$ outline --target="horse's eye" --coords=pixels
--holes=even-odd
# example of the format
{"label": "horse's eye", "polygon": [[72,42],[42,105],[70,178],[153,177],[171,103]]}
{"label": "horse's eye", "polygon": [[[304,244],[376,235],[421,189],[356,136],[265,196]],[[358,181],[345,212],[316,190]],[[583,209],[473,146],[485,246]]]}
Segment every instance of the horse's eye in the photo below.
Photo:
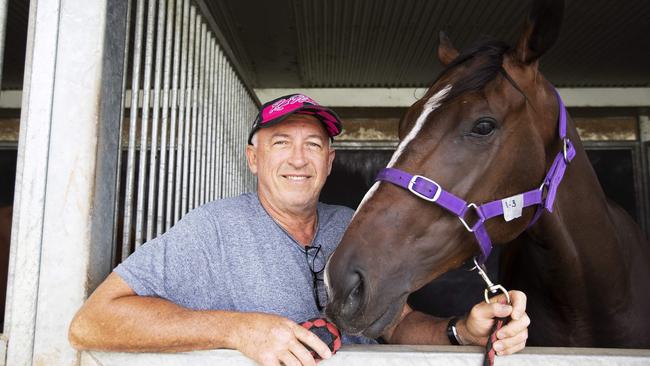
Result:
{"label": "horse's eye", "polygon": [[472,129],[470,133],[481,136],[486,136],[491,134],[495,128],[496,126],[495,121],[491,119],[485,118],[481,118],[483,119],[478,120]]}

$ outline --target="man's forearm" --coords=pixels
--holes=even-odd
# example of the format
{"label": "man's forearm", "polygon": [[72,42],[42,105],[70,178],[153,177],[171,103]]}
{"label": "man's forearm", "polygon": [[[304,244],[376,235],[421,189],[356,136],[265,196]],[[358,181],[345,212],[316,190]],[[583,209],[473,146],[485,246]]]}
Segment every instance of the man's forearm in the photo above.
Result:
{"label": "man's forearm", "polygon": [[230,332],[238,321],[239,313],[220,311],[194,311],[182,307],[163,299],[133,295],[116,298],[105,304],[93,303],[91,298],[85,307],[95,307],[90,311],[81,310],[74,319],[70,329],[69,339],[75,348],[84,350],[91,349],[112,351],[155,352],[166,352],[235,347]]}
{"label": "man's forearm", "polygon": [[412,311],[406,315],[396,327],[387,341],[390,343],[405,344],[423,344],[450,345],[446,332],[447,319],[443,318],[437,318],[427,314],[417,311]]}

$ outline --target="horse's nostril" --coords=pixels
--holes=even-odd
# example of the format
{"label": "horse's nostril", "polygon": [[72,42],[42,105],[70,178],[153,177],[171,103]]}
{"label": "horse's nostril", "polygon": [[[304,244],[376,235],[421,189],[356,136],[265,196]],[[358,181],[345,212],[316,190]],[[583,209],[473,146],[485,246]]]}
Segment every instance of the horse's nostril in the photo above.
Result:
{"label": "horse's nostril", "polygon": [[355,271],[351,276],[349,283],[353,285],[352,289],[349,294],[341,310],[342,315],[347,318],[351,317],[356,314],[360,307],[364,296],[364,282],[363,277],[361,273]]}

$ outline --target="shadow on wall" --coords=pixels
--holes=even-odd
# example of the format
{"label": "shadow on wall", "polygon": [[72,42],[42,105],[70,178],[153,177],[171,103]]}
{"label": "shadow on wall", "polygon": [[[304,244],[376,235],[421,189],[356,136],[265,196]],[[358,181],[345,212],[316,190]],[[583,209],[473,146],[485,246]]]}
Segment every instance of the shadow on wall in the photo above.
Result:
{"label": "shadow on wall", "polygon": [[5,307],[7,278],[11,232],[14,192],[16,173],[16,168],[17,154],[16,150],[0,150],[0,327],[4,327],[4,313]]}

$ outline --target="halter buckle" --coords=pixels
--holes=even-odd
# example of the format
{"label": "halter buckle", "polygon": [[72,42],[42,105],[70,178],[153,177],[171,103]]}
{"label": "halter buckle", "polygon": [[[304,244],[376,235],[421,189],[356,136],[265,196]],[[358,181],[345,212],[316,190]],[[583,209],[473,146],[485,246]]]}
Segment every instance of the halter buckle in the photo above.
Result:
{"label": "halter buckle", "polygon": [[[415,195],[427,201],[432,202],[436,202],[442,193],[442,189],[440,185],[434,181],[426,177],[419,175],[414,175],[411,179],[407,187],[408,190]],[[433,197],[431,198],[419,192],[413,188],[418,178],[426,181],[430,183],[436,187],[436,191]]]}
{"label": "halter buckle", "polygon": [[474,209],[479,219],[470,227],[466,221],[465,220],[465,216],[468,210],[465,209],[465,212],[463,216],[458,216],[458,218],[464,226],[469,232],[473,232],[485,221],[485,217],[479,209],[477,205],[473,203],[471,203],[467,205],[467,207],[469,209],[470,207]]}

